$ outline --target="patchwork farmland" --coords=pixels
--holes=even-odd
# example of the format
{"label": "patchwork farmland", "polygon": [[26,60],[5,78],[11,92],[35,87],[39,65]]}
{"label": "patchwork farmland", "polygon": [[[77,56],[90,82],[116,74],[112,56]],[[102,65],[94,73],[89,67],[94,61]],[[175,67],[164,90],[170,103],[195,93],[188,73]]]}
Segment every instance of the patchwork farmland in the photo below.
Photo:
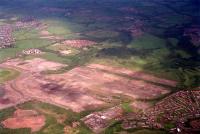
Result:
{"label": "patchwork farmland", "polygon": [[196,134],[200,132],[200,58],[200,47],[199,4],[198,0],[175,0],[171,1],[165,0],[100,0],[41,0],[28,1],[22,0],[0,0],[0,134],[166,134],[170,133],[179,134]]}

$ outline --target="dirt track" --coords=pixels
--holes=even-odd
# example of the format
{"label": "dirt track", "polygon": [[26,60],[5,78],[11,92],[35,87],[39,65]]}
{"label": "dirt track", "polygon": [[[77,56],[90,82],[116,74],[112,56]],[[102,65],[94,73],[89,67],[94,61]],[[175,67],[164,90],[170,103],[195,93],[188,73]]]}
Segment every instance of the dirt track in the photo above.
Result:
{"label": "dirt track", "polygon": [[3,109],[9,107],[14,106],[21,103],[31,100],[31,98],[28,98],[30,97],[24,95],[22,91],[17,88],[16,84],[16,80],[19,79],[23,78],[23,77],[27,76],[28,72],[26,70],[22,70],[22,69],[10,66],[0,65],[0,67],[3,67],[18,70],[16,71],[23,72],[14,80],[8,81],[8,82],[4,84],[4,89],[6,90],[5,94],[2,98],[2,99],[6,99],[9,101],[6,104],[2,103],[0,103],[0,109]]}

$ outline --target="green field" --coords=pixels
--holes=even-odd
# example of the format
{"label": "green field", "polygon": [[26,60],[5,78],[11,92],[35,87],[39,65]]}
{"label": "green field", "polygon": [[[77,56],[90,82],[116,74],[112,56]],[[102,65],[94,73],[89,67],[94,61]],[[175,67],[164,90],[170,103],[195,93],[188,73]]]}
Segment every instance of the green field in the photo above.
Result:
{"label": "green field", "polygon": [[152,49],[165,48],[166,46],[165,47],[166,43],[165,40],[150,34],[146,34],[132,41],[128,46],[131,48],[137,49],[139,50],[148,49]]}
{"label": "green field", "polygon": [[11,80],[15,78],[19,75],[19,72],[15,70],[11,69],[0,68],[0,83],[1,83]]}
{"label": "green field", "polygon": [[19,57],[17,56],[22,53],[22,51],[27,49],[34,48],[39,48],[47,46],[51,44],[51,42],[47,40],[41,39],[35,38],[37,39],[25,39],[16,41],[16,45],[12,48],[0,49],[0,62],[2,62],[9,58]]}

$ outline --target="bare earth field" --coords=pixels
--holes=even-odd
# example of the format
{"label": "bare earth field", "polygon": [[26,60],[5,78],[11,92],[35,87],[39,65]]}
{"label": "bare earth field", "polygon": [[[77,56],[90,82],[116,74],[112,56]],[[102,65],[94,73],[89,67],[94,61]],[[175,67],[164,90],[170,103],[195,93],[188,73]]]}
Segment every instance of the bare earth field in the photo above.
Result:
{"label": "bare earth field", "polygon": [[39,115],[36,111],[32,110],[23,110],[19,109],[14,112],[13,117],[7,119],[2,122],[3,126],[6,128],[14,129],[21,128],[31,128],[31,131],[34,132],[35,132],[41,129],[45,124],[45,117],[43,115]]}
{"label": "bare earth field", "polygon": [[8,61],[2,64],[1,66],[15,69],[21,72],[21,75],[16,79],[12,81],[8,82],[4,86],[6,93],[3,97],[9,99],[9,103],[1,103],[0,108],[4,108],[11,105],[15,105],[17,102],[21,102],[26,101],[32,99],[36,99],[40,101],[49,103],[57,105],[65,108],[69,108],[76,112],[80,112],[85,110],[98,108],[106,105],[108,103],[99,98],[103,96],[108,98],[117,94],[128,96],[133,99],[153,99],[165,94],[169,93],[171,91],[165,86],[174,87],[176,82],[169,80],[161,79],[151,75],[140,72],[133,71],[121,68],[110,67],[102,65],[94,64],[89,65],[75,68],[65,73],[61,74],[41,75],[40,72],[47,70],[55,70],[65,66],[62,64],[48,61],[41,59],[36,58],[36,59],[24,61],[17,59]]}
{"label": "bare earth field", "polygon": [[39,58],[33,58],[35,59],[23,61],[19,59],[16,59],[8,61],[5,63],[4,64],[9,66],[13,66],[18,68],[24,70],[31,72],[39,72],[47,70],[56,70],[61,68],[62,67],[67,66],[59,63],[52,62]]}

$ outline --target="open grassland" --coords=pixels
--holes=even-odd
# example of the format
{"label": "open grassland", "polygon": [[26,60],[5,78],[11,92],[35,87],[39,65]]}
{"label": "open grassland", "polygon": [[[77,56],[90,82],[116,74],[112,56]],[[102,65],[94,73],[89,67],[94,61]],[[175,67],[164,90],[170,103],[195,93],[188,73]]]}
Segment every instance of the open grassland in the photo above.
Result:
{"label": "open grassland", "polygon": [[71,37],[73,34],[75,37],[75,33],[78,32],[82,31],[84,30],[84,26],[83,28],[79,23],[79,25],[75,23],[72,23],[68,20],[60,18],[55,18],[53,19],[46,19],[42,20],[43,23],[48,24],[48,26],[47,31],[48,31],[52,34],[57,35],[61,35],[65,37]]}
{"label": "open grassland", "polygon": [[19,75],[19,72],[15,70],[12,69],[0,68],[0,83],[4,83],[3,82],[11,80],[15,78]]}
{"label": "open grassland", "polygon": [[39,38],[38,30],[34,29],[23,29],[15,31],[14,32],[13,34],[14,38],[15,38],[20,41],[20,40],[24,40],[36,38]]}
{"label": "open grassland", "polygon": [[18,38],[23,38],[21,41],[21,39],[17,40],[15,46],[11,48],[0,49],[0,62],[1,62],[9,58],[13,58],[16,57],[21,54],[23,50],[33,48],[39,48],[47,46],[51,44],[51,42],[47,40],[43,39],[35,38],[31,38],[27,39],[27,37],[24,38],[24,35],[20,35],[21,36]]}
{"label": "open grassland", "polygon": [[146,34],[142,36],[138,38],[137,38],[131,42],[128,46],[132,48],[140,50],[147,49],[154,49],[163,48],[167,47],[165,46],[166,44],[165,40],[158,37],[154,36],[150,34]]}
{"label": "open grassland", "polygon": [[[87,36],[94,39],[111,39],[119,37],[119,33],[114,31],[111,31],[110,29],[110,31],[106,29],[102,29],[104,30],[96,30],[87,32],[84,34]],[[90,29],[92,30],[92,28]]]}

